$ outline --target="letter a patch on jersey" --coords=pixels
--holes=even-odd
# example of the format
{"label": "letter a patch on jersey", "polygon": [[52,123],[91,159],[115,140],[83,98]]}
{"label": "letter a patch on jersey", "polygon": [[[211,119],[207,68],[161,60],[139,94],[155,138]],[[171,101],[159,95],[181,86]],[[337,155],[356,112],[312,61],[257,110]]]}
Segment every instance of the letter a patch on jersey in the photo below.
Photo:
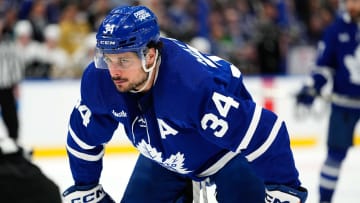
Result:
{"label": "letter a patch on jersey", "polygon": [[161,119],[157,119],[158,123],[161,136],[162,139],[166,139],[166,136],[169,135],[174,135],[178,134],[178,131],[177,131],[171,127]]}

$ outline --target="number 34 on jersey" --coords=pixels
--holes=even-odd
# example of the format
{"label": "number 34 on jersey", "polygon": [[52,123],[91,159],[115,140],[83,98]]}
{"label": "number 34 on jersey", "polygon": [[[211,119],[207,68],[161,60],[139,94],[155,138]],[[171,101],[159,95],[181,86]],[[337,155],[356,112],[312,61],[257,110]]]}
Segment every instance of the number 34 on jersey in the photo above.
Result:
{"label": "number 34 on jersey", "polygon": [[[223,137],[227,131],[228,129],[228,122],[225,120],[227,116],[230,109],[233,108],[237,109],[239,107],[239,103],[232,98],[233,97],[228,97],[216,92],[214,92],[212,96],[212,100],[214,103],[219,114],[217,115],[213,113],[208,113],[203,116],[201,120],[201,127],[205,130],[209,128],[214,131],[214,136],[219,137]],[[167,134],[168,135],[176,135],[178,132],[170,126],[167,124],[161,119],[157,119],[162,139],[166,139]]]}

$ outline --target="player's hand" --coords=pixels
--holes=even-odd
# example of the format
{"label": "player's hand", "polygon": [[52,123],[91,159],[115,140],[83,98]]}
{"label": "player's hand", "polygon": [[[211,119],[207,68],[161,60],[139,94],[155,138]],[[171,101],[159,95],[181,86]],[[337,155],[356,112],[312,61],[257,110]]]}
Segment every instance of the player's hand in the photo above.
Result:
{"label": "player's hand", "polygon": [[306,188],[300,187],[296,189],[283,185],[266,185],[266,196],[265,201],[266,203],[275,202],[279,202],[300,203],[305,203],[308,195],[308,192]]}
{"label": "player's hand", "polygon": [[96,185],[78,186],[75,185],[70,187],[62,193],[65,203],[115,203],[115,201],[105,192],[100,184]]}
{"label": "player's hand", "polygon": [[317,95],[315,90],[314,89],[310,87],[304,86],[296,95],[296,102],[298,105],[301,104],[307,106],[311,106],[313,103],[316,96]]}

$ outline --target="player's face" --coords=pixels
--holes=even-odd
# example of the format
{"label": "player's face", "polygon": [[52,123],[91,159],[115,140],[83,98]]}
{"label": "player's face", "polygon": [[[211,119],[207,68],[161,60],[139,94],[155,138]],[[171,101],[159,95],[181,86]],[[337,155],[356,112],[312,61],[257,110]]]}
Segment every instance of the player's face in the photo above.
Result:
{"label": "player's face", "polygon": [[109,71],[112,79],[118,91],[123,92],[128,92],[132,90],[136,90],[142,87],[145,83],[147,79],[147,74],[142,68],[141,61],[137,54],[133,52],[124,52],[126,53],[112,54],[105,54],[104,59],[108,66]]}
{"label": "player's face", "polygon": [[360,0],[346,0],[345,3],[346,8],[348,12],[352,19],[354,19],[358,21],[360,17]]}

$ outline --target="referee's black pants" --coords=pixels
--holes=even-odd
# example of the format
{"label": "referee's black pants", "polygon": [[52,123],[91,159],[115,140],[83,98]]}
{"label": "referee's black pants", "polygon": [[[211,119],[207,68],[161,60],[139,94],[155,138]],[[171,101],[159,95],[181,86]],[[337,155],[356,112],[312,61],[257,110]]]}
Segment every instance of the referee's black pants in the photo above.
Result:
{"label": "referee's black pants", "polygon": [[15,95],[14,94],[14,90],[15,86],[11,86],[13,87],[5,88],[0,88],[0,100],[1,116],[7,129],[9,137],[17,141],[18,137],[19,127],[19,122],[17,112]]}

